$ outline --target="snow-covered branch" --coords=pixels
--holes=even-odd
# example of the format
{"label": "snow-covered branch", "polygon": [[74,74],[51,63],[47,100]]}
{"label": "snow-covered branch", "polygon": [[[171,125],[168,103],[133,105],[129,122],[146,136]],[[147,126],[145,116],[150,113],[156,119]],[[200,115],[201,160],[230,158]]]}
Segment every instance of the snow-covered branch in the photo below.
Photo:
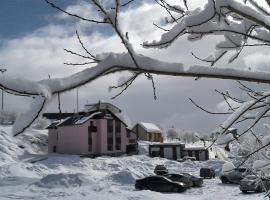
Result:
{"label": "snow-covered branch", "polygon": [[[269,35],[270,27],[270,21],[268,20],[269,13],[259,2],[251,0],[250,2],[252,6],[240,2],[236,0],[208,0],[204,7],[187,12],[182,9],[183,17],[169,30],[162,34],[160,40],[149,42],[150,41],[144,42],[143,46],[147,48],[164,48],[169,46],[178,38],[186,34],[187,34],[190,41],[194,41],[202,39],[205,35],[220,35],[224,36],[224,40],[216,44],[216,51],[206,58],[202,59],[194,55],[197,59],[211,63],[213,65],[226,54],[230,51],[236,51],[229,60],[229,62],[233,62],[239,55],[242,51],[244,47],[250,47],[260,45],[270,45],[270,39]],[[259,42],[258,44],[248,44],[249,40],[248,39]],[[165,9],[170,9],[166,7]]]}
{"label": "snow-covered branch", "polygon": [[36,82],[24,80],[17,81],[19,80],[8,77],[0,80],[0,86],[6,90],[14,91],[14,92],[32,95],[39,95],[44,96],[49,99],[53,95],[71,90],[91,82],[101,76],[121,71],[131,71],[143,73],[149,73],[154,74],[175,76],[196,77],[214,78],[223,79],[240,80],[253,82],[270,83],[270,73],[244,71],[235,69],[221,68],[215,68],[204,66],[192,66],[186,70],[182,63],[170,63],[161,61],[140,55],[134,55],[140,67],[139,70],[131,58],[129,53],[116,54],[116,53],[109,54],[96,56],[103,59],[95,67],[89,68],[65,78],[47,79]]}
{"label": "snow-covered branch", "polygon": [[[85,54],[81,54],[71,50],[66,50],[67,52],[84,59],[88,59],[88,62],[76,63],[65,63],[68,65],[92,65],[86,69],[67,77],[54,79],[47,79],[35,82],[26,80],[19,80],[12,78],[0,79],[0,87],[9,92],[21,95],[26,95],[35,96],[32,114],[27,114],[28,117],[24,124],[16,123],[14,130],[15,135],[19,134],[35,120],[53,96],[63,93],[91,82],[99,77],[113,73],[123,71],[130,71],[134,73],[127,81],[116,86],[112,86],[111,89],[121,88],[122,89],[117,96],[123,93],[134,81],[139,75],[144,74],[152,83],[155,98],[155,85],[152,74],[187,77],[225,79],[264,83],[270,83],[270,73],[247,71],[234,68],[199,66],[187,66],[183,63],[171,63],[162,61],[138,54],[134,49],[129,39],[128,30],[122,30],[119,22],[119,18],[122,7],[129,5],[133,0],[127,1],[124,3],[120,0],[113,1],[113,7],[108,8],[101,3],[101,1],[95,0],[90,1],[91,5],[95,8],[98,14],[95,19],[89,19],[68,11],[47,0],[44,0],[52,7],[74,18],[99,25],[102,24],[111,27],[127,51],[123,53],[115,53],[113,52],[97,55],[90,53],[77,32],[76,33],[78,41]],[[159,0],[158,2],[173,17],[172,13],[176,13],[178,18],[175,18],[175,24],[172,28],[162,35],[160,41],[145,42],[143,47],[156,47],[161,48],[169,46],[179,37],[185,34],[188,35],[189,40],[194,41],[200,39],[209,34],[224,36],[224,40],[216,44],[216,52],[206,58],[201,60],[209,62],[213,65],[226,54],[232,50],[236,51],[229,60],[230,63],[237,58],[242,51],[244,47],[250,47],[259,45],[270,46],[270,22],[267,17],[267,13],[263,11],[259,4],[250,1],[251,5],[246,4],[235,0],[208,0],[204,7],[193,10],[188,10],[187,1],[183,1],[180,5],[171,5],[165,0]],[[258,120],[266,116],[269,109],[266,100],[269,96],[267,92],[260,95],[254,94],[247,88],[243,87],[244,91],[252,93],[253,100],[244,102],[238,107],[230,106],[228,99],[230,99],[229,94],[224,94],[223,97],[233,113],[231,117],[224,123],[222,132],[224,132],[233,124],[243,119],[248,118],[247,113],[253,110],[259,110],[259,118],[255,117],[254,120]],[[256,40],[257,43],[249,44],[249,39]],[[237,101],[236,97],[231,99]]]}

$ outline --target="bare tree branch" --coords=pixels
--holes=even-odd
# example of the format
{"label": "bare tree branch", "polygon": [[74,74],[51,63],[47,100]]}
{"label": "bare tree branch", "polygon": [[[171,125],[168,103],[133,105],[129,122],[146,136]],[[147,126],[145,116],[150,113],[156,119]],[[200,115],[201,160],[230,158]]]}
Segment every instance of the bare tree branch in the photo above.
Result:
{"label": "bare tree branch", "polygon": [[74,17],[78,19],[92,23],[102,24],[106,24],[108,23],[104,21],[94,20],[92,19],[88,19],[76,14],[73,14],[61,8],[48,0],[46,0],[44,1],[52,7],[72,17]]}
{"label": "bare tree branch", "polygon": [[18,132],[14,134],[14,138],[15,137],[23,133],[26,129],[30,127],[33,122],[38,118],[44,108],[46,101],[46,100],[47,99],[43,98],[43,102],[38,111],[32,120]]}
{"label": "bare tree branch", "polygon": [[200,106],[196,103],[190,98],[189,99],[193,105],[194,105],[198,108],[202,110],[207,113],[217,115],[222,115],[233,114],[233,112],[213,112],[206,109]]}
{"label": "bare tree branch", "polygon": [[79,42],[81,46],[85,51],[91,58],[92,59],[97,62],[100,62],[100,60],[95,57],[97,56],[95,56],[89,52],[85,46],[84,45],[80,38],[79,34],[78,33],[76,29],[76,35]]}

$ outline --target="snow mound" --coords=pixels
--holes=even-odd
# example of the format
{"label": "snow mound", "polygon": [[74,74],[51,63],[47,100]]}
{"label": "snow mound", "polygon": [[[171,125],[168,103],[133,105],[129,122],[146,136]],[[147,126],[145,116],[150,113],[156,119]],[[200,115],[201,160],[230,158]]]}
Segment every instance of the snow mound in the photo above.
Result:
{"label": "snow mound", "polygon": [[126,170],[122,170],[124,171],[120,171],[112,174],[111,177],[112,181],[113,181],[122,185],[129,184],[134,184],[136,179],[133,174],[130,171]]}
{"label": "snow mound", "polygon": [[222,171],[223,173],[227,173],[233,170],[234,168],[235,170],[235,168],[234,164],[230,162],[226,162],[222,167]]}
{"label": "snow mound", "polygon": [[253,168],[257,170],[264,168],[267,168],[265,167],[269,168],[270,166],[270,161],[266,160],[256,160],[253,164]]}
{"label": "snow mound", "polygon": [[219,137],[216,142],[218,145],[222,145],[226,144],[231,141],[235,139],[234,138],[232,134],[230,133],[223,135],[219,136]]}
{"label": "snow mound", "polygon": [[47,154],[48,144],[48,132],[49,131],[45,130],[29,129],[29,130],[18,137],[18,145],[25,149],[26,150],[30,153],[35,154]]}
{"label": "snow mound", "polygon": [[264,144],[262,145],[266,145],[270,144],[270,136],[265,136],[263,139],[262,143]]}
{"label": "snow mound", "polygon": [[18,156],[16,155],[22,154],[23,151],[19,148],[17,144],[17,140],[10,134],[10,130],[8,133],[8,130],[2,130],[4,129],[0,130],[0,164],[4,164],[10,162],[11,162]]}
{"label": "snow mound", "polygon": [[50,174],[46,176],[33,184],[36,186],[46,188],[57,188],[62,187],[66,188],[73,187],[77,187],[91,184],[92,182],[90,179],[86,178],[87,177],[83,174],[82,173],[68,174],[58,173],[60,174]]}
{"label": "snow mound", "polygon": [[138,151],[140,155],[148,155],[149,153],[149,146],[150,142],[142,141],[138,141]]}
{"label": "snow mound", "polygon": [[6,177],[30,177],[28,178],[38,177],[34,171],[29,170],[29,169],[31,165],[27,163],[23,163],[11,162],[13,163],[8,163],[1,166],[0,169],[0,176],[1,178]]}
{"label": "snow mound", "polygon": [[224,160],[214,159],[206,161],[203,164],[204,167],[208,167],[212,168],[215,172],[215,173],[217,176],[220,175],[221,172],[224,164],[225,162]]}
{"label": "snow mound", "polygon": [[47,140],[48,136],[47,134],[47,130],[35,130],[31,129],[26,132],[18,137],[14,137],[12,133],[12,127],[10,126],[0,126],[0,165],[8,163],[18,161],[16,160],[22,158],[27,154],[32,154],[43,153],[41,154],[47,153]]}

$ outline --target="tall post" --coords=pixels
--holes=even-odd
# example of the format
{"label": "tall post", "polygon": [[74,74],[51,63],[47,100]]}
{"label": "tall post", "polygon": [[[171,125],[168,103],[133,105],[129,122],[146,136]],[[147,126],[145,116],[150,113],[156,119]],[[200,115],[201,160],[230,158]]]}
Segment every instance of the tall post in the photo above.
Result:
{"label": "tall post", "polygon": [[4,109],[4,102],[3,104],[4,100],[4,90],[2,88],[2,99],[1,103],[2,101],[1,109],[2,107],[2,113]]}
{"label": "tall post", "polygon": [[[2,109],[2,113],[4,109],[4,91],[2,87],[2,102],[1,100],[2,104],[1,107]],[[3,76],[4,73],[5,71],[6,73],[7,69],[1,68],[0,71],[2,74]]]}
{"label": "tall post", "polygon": [[59,92],[58,95],[58,103],[59,117],[60,122],[62,119],[61,105],[60,94]]}
{"label": "tall post", "polygon": [[78,87],[77,89],[77,113],[79,112],[78,109],[79,111],[79,106],[78,93]]}

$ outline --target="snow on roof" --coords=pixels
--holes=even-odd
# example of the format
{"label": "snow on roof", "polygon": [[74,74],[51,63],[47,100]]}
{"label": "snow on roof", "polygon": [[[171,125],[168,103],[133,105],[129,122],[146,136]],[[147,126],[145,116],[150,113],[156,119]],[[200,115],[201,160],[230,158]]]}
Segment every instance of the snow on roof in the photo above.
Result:
{"label": "snow on roof", "polygon": [[185,145],[185,143],[177,142],[179,143],[163,143],[155,142],[157,143],[151,142],[148,144],[151,146],[174,146]]}
{"label": "snow on roof", "polygon": [[93,117],[98,114],[101,114],[101,112],[95,112],[90,115],[88,116],[85,116],[79,119],[75,122],[73,123],[77,125],[78,124],[83,124],[84,123]]}
{"label": "snow on roof", "polygon": [[130,126],[131,123],[127,116],[121,113],[116,113],[112,112],[113,114],[125,124],[128,126]]}
{"label": "snow on roof", "polygon": [[48,129],[55,128],[63,123],[69,119],[71,117],[67,117],[62,120],[57,120],[51,123],[47,128]]}
{"label": "snow on roof", "polygon": [[161,129],[157,126],[155,124],[151,123],[140,122],[139,124],[148,132],[161,132]]}
{"label": "snow on roof", "polygon": [[62,122],[61,120],[60,123],[53,123],[53,125],[50,125],[49,128],[57,127],[59,126],[76,125],[82,124],[84,123],[95,116],[96,115],[101,114],[101,112],[94,112],[89,115],[85,116],[86,115],[76,115],[69,117],[65,118]]}
{"label": "snow on roof", "polygon": [[206,150],[206,147],[200,146],[192,146],[194,147],[190,146],[189,147],[185,147],[185,150]]}
{"label": "snow on roof", "polygon": [[114,113],[121,113],[121,109],[120,109],[116,106],[110,103],[106,102],[97,102],[99,103],[91,104],[86,104],[85,107],[85,111],[88,112],[98,110],[102,110],[107,109]]}

